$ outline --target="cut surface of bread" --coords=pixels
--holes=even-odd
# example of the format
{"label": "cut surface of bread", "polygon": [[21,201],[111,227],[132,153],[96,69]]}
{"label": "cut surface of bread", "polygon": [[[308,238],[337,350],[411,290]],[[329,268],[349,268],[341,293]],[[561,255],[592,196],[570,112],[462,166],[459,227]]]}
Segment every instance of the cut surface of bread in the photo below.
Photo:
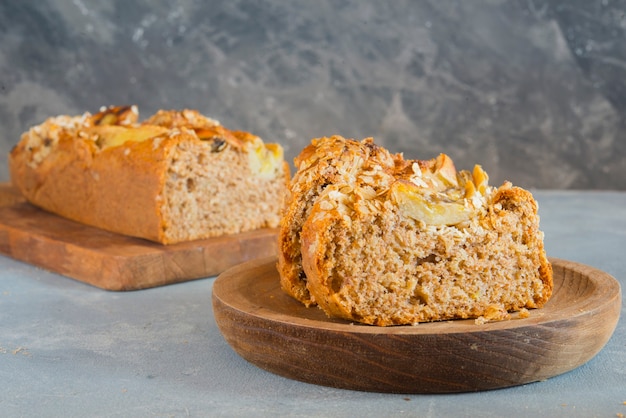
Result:
{"label": "cut surface of bread", "polygon": [[530,192],[507,183],[497,188],[488,185],[488,176],[478,164],[472,171],[457,171],[451,159],[444,154],[428,161],[406,160],[400,154],[391,154],[368,139],[359,142],[338,137],[314,139],[296,160],[297,171],[292,181],[279,235],[279,255],[278,266],[282,289],[307,306],[318,305],[328,316],[379,326],[414,324],[422,322],[474,317],[478,322],[506,319],[513,312],[542,307],[552,294],[552,270],[545,253],[536,202]]}
{"label": "cut surface of bread", "polygon": [[394,158],[399,160],[399,156],[393,156],[383,149],[369,142],[363,143],[337,136],[316,140],[303,150],[295,160],[296,172],[290,186],[288,201],[284,211],[279,232],[279,245],[278,264],[283,290],[308,306],[314,304],[306,287],[306,279],[302,267],[300,244],[300,234],[303,224],[309,216],[313,204],[328,185],[352,182],[355,175],[371,166],[394,167]]}
{"label": "cut surface of bread", "polygon": [[283,157],[283,148],[277,144],[266,144],[258,137],[246,132],[228,130],[218,122],[193,110],[161,110],[142,122],[138,122],[138,112],[135,106],[104,107],[96,114],[53,117],[27,131],[8,156],[11,181],[32,204],[69,219],[110,231],[166,244],[202,239],[267,227],[277,227],[289,177],[289,168]]}

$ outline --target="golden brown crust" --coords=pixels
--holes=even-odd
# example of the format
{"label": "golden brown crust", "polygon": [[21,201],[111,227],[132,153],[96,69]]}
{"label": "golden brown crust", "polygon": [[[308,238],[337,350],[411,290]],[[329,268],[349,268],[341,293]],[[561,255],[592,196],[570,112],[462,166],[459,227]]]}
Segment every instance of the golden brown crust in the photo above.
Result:
{"label": "golden brown crust", "polygon": [[[276,227],[279,219],[279,210],[289,176],[288,166],[282,159],[282,148],[274,144],[265,144],[253,134],[234,133],[194,111],[163,111],[142,123],[137,123],[137,112],[135,107],[109,107],[94,115],[87,114],[72,118],[64,116],[50,119],[26,132],[10,154],[9,165],[12,182],[30,202],[44,209],[76,221],[111,231],[167,244],[263,227]],[[230,214],[215,203],[208,202],[200,186],[210,190],[223,190],[224,200],[238,205]],[[184,224],[172,212],[178,204],[194,204],[194,210]],[[188,186],[198,186],[199,193],[189,199],[179,197],[186,191],[175,191],[186,177]],[[214,211],[209,216],[218,218],[221,213],[227,221],[211,223],[202,218],[202,205]],[[227,195],[225,174],[244,179],[232,188],[234,196]],[[256,191],[246,196],[253,183],[268,190],[268,194]],[[259,200],[258,207],[245,207],[245,199],[254,197]],[[184,167],[178,161],[184,158],[189,160]],[[215,173],[216,167],[228,172]],[[180,202],[172,200],[175,193]]]}
{"label": "golden brown crust", "polygon": [[169,128],[185,128],[196,129],[209,128],[222,125],[218,121],[203,115],[196,110],[184,109],[182,110],[158,110],[156,113],[145,120],[145,124],[162,126]]}
{"label": "golden brown crust", "polygon": [[[325,147],[322,140],[315,142],[295,160],[300,163],[291,185],[291,195],[286,216],[282,219],[279,270],[283,290],[308,306],[316,304],[330,316],[382,326],[459,318],[477,318],[478,322],[508,318],[508,311],[542,307],[552,294],[552,271],[544,250],[536,203],[530,192],[506,183],[498,189],[488,186],[486,173],[477,165],[472,172],[457,172],[451,159],[444,154],[427,161],[404,160],[399,156],[375,159],[360,144],[336,137]],[[319,180],[325,172],[319,162],[327,157],[327,166],[336,168],[321,181],[325,186],[309,196],[302,193]],[[299,266],[301,274],[296,278],[293,274]]]}
{"label": "golden brown crust", "polygon": [[[160,208],[155,198],[163,188],[166,166],[163,162],[167,157],[167,153],[178,141],[191,139],[182,134],[173,138],[166,137],[156,150],[152,150],[152,142],[138,142],[99,151],[91,142],[77,141],[70,137],[65,137],[60,140],[52,155],[35,168],[21,161],[18,148],[11,159],[10,168],[12,181],[30,202],[46,210],[75,221],[108,230],[159,242],[163,241],[163,232]],[[131,154],[135,156],[151,156],[148,158],[127,158]]]}
{"label": "golden brown crust", "polygon": [[220,142],[225,142],[234,147],[241,148],[258,140],[258,137],[248,132],[242,131],[235,131],[227,129],[220,124],[219,121],[209,118],[201,114],[195,110],[185,109],[183,110],[160,110],[155,114],[142,123],[145,125],[153,125],[165,127],[170,129],[181,128],[192,129],[200,139],[210,141],[212,140],[217,142],[216,146],[224,146]]}

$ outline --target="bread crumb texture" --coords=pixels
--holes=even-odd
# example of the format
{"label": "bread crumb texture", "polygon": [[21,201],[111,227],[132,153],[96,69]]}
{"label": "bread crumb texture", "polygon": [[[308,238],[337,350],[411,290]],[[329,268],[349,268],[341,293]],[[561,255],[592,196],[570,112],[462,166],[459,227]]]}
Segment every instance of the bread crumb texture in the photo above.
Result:
{"label": "bread crumb texture", "polygon": [[8,157],[11,181],[31,203],[44,209],[73,220],[114,232],[167,244],[232,234],[265,227],[274,228],[279,224],[281,207],[286,194],[290,173],[280,145],[267,143],[251,133],[226,129],[217,121],[192,110],[161,110],[140,123],[136,106],[102,107],[97,114],[52,117],[25,132]]}
{"label": "bread crumb texture", "polygon": [[510,312],[519,311],[522,318],[528,316],[528,309],[542,307],[552,294],[552,269],[545,253],[536,202],[530,192],[507,182],[498,188],[488,185],[488,176],[478,164],[470,171],[457,171],[450,157],[444,154],[430,160],[407,160],[376,145],[371,138],[360,141],[333,136],[313,140],[295,160],[297,170],[291,182],[280,225],[278,267],[282,290],[307,306],[317,305],[329,316],[379,326],[415,324],[430,321],[473,318],[477,324],[510,318]]}

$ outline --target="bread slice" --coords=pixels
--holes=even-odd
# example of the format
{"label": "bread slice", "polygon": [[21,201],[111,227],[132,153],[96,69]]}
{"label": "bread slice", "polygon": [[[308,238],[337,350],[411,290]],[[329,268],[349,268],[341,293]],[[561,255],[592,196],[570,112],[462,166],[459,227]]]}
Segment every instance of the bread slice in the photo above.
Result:
{"label": "bread slice", "polygon": [[202,239],[267,227],[277,227],[289,177],[289,168],[283,157],[283,148],[277,144],[266,144],[258,137],[246,132],[227,130],[216,121],[193,110],[159,111],[143,122],[138,122],[138,112],[135,106],[104,108],[94,115],[64,116],[53,117],[24,133],[9,155],[10,180],[32,204],[69,219],[110,231],[166,244]]}
{"label": "bread slice", "polygon": [[[507,183],[498,188],[489,186],[487,174],[477,165],[472,172],[456,170],[451,159],[443,154],[429,161],[406,160],[375,145],[370,138],[361,142],[335,137],[316,139],[298,158],[298,170],[293,179],[286,214],[281,222],[279,266],[282,287],[288,293],[308,306],[316,304],[330,316],[378,326],[413,324],[421,322],[462,318],[476,318],[480,321],[506,319],[510,312],[542,307],[552,294],[552,270],[545,253],[536,202],[530,192]],[[321,184],[315,193],[307,195],[301,193],[311,184]],[[323,176],[329,169],[323,167],[333,167],[331,176]]]}
{"label": "bread slice", "polygon": [[386,150],[374,145],[371,139],[361,142],[337,136],[326,138],[316,139],[295,158],[296,172],[290,186],[290,190],[281,221],[279,233],[279,250],[277,267],[280,273],[281,286],[290,295],[308,306],[314,304],[306,285],[306,276],[302,267],[300,232],[309,215],[314,203],[327,186],[352,182],[357,174],[374,166],[393,168],[396,160],[401,160],[399,155],[392,155]]}

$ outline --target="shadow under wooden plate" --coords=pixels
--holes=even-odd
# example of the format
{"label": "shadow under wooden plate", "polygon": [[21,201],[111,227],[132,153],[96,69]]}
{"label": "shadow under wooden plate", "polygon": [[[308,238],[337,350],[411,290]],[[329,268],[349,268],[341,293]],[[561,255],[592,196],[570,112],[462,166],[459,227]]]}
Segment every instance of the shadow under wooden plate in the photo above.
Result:
{"label": "shadow under wooden plate", "polygon": [[621,306],[621,291],[619,283],[609,274],[579,263],[551,258],[554,270],[554,292],[550,301],[541,309],[530,310],[530,318],[519,319],[515,313],[510,320],[477,325],[471,320],[461,320],[424,323],[414,326],[380,327],[349,323],[343,320],[329,319],[319,308],[307,308],[284,293],[280,287],[275,257],[269,257],[248,262],[223,272],[214,283],[212,300],[216,321],[225,339],[238,354],[258,367],[289,378],[319,385],[355,390],[398,393],[446,393],[476,391],[503,388],[547,379],[577,368],[595,356],[608,341],[618,322]]}
{"label": "shadow under wooden plate", "polygon": [[0,184],[0,253],[21,261],[67,276],[103,289],[117,291],[136,290],[214,276],[233,266],[255,258],[275,255],[277,246],[277,229],[261,229],[244,233],[182,243],[167,246],[141,239],[116,234],[65,219],[39,209],[27,203],[16,190],[5,184]]}

